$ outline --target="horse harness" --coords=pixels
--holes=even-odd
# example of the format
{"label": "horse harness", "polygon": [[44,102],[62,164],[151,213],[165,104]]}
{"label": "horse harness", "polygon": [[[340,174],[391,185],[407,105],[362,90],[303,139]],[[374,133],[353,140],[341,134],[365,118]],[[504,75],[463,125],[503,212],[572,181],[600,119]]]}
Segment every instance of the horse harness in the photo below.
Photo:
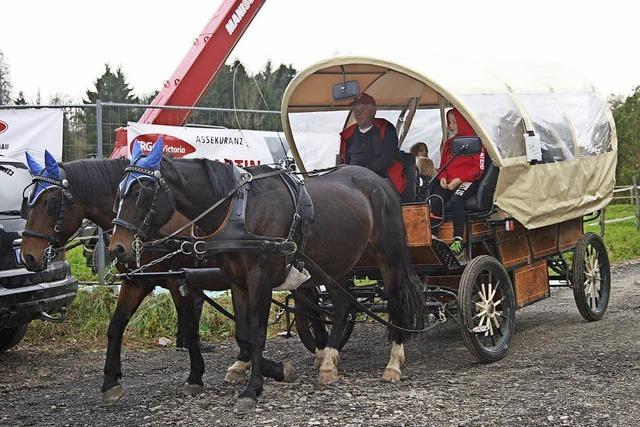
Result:
{"label": "horse harness", "polygon": [[[312,201],[303,182],[292,173],[291,169],[279,168],[255,176],[246,170],[234,165],[233,170],[235,184],[229,192],[197,217],[169,235],[155,241],[143,244],[141,240],[146,237],[146,228],[151,226],[159,191],[170,191],[166,182],[159,172],[135,166],[129,166],[125,171],[143,175],[154,180],[156,184],[152,194],[151,205],[142,224],[138,227],[117,217],[112,223],[125,227],[134,233],[134,241],[133,248],[138,259],[143,248],[156,249],[163,246],[179,247],[185,255],[193,255],[201,259],[208,256],[224,253],[265,253],[285,255],[287,263],[291,262],[297,252],[303,249],[306,243],[310,223],[314,220],[315,213]],[[246,225],[246,209],[252,181],[266,178],[278,175],[285,183],[294,204],[294,214],[287,238],[257,235],[248,231]],[[230,198],[231,202],[224,221],[217,230],[210,234],[202,236],[195,223]],[[144,208],[151,195],[151,190],[147,188],[140,193],[136,202],[139,207]],[[176,235],[190,226],[191,238],[184,238]],[[213,178],[212,171],[208,168],[209,180]],[[150,194],[143,196],[145,190]],[[137,268],[141,271],[145,266]],[[123,195],[119,192],[120,200]]]}
{"label": "horse harness", "polygon": [[[25,229],[21,234],[24,236],[47,240],[49,244],[45,250],[44,255],[48,261],[52,260],[55,256],[56,249],[53,246],[59,247],[63,245],[59,235],[62,229],[64,218],[64,202],[73,203],[74,199],[70,191],[68,190],[69,184],[64,174],[64,170],[60,169],[62,176],[61,180],[41,175],[35,175],[32,179],[32,183],[24,190],[35,184],[34,190],[29,197],[25,196],[23,190],[23,199],[21,209],[21,217],[26,220],[28,216],[28,209],[36,204],[40,197],[51,188],[58,188],[62,191],[57,195],[48,197],[46,203],[46,210],[47,216],[54,218],[55,222],[53,229],[53,234],[45,233],[29,229]],[[38,192],[38,185],[41,185],[42,190]]]}
{"label": "horse harness", "polygon": [[[315,212],[311,198],[305,187],[304,182],[291,173],[289,169],[279,169],[259,175],[252,175],[247,171],[234,165],[234,176],[237,182],[243,182],[232,197],[230,206],[223,224],[212,234],[205,236],[199,235],[197,226],[192,225],[191,233],[194,240],[193,250],[196,256],[211,255],[228,252],[284,254],[286,258],[286,264],[290,263],[296,253],[305,249],[310,224],[314,219]],[[291,197],[294,207],[294,215],[286,238],[257,235],[248,231],[246,225],[246,210],[251,188],[250,183],[255,180],[265,178],[271,176],[279,176],[285,185]]]}

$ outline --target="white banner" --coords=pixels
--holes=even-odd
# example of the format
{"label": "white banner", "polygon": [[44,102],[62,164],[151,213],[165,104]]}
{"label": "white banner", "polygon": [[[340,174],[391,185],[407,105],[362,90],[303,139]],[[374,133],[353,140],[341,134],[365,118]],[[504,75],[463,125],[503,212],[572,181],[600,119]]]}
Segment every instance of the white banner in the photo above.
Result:
{"label": "white banner", "polygon": [[39,161],[43,162],[45,148],[60,162],[62,159],[63,127],[63,109],[1,109],[0,114],[0,154],[13,158],[21,162],[25,162],[24,152],[28,151]]}
{"label": "white banner", "polygon": [[129,149],[128,156],[131,152],[131,145],[134,140],[140,142],[144,153],[149,151],[159,136],[163,135],[165,155],[177,158],[206,158],[234,164],[244,167],[277,162],[284,157],[288,151],[287,141],[282,133],[263,131],[182,127],[144,124],[129,121],[127,131]]}

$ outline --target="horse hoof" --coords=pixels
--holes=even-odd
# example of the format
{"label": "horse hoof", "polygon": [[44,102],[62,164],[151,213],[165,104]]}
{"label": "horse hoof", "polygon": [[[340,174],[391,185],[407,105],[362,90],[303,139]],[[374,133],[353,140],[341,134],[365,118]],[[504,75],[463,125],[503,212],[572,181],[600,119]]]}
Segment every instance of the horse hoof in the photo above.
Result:
{"label": "horse hoof", "polygon": [[193,384],[185,383],[182,387],[182,392],[184,395],[191,396],[196,396],[200,394],[204,393],[205,389],[204,385],[200,384]]}
{"label": "horse hoof", "polygon": [[322,361],[324,357],[324,350],[326,349],[322,348],[323,349],[316,348],[314,363],[314,367],[315,369],[319,369],[321,367]]}
{"label": "horse hoof", "polygon": [[324,385],[329,385],[334,383],[338,381],[339,377],[337,369],[332,369],[334,370],[322,370],[320,371],[318,380],[319,384]]}
{"label": "horse hoof", "polygon": [[238,360],[228,368],[223,382],[234,384],[241,383],[245,381],[251,370],[251,362],[243,362]]}
{"label": "horse hoof", "polygon": [[245,372],[235,370],[229,371],[228,370],[225,376],[224,381],[224,382],[232,384],[236,384],[241,383],[245,381],[247,376]]}
{"label": "horse hoof", "polygon": [[115,403],[121,399],[124,395],[124,391],[121,385],[118,384],[102,392],[102,405],[110,405]]}
{"label": "horse hoof", "polygon": [[251,413],[255,410],[257,402],[253,399],[248,397],[238,398],[233,408],[233,412],[237,414],[244,414]]}
{"label": "horse hoof", "polygon": [[297,371],[292,363],[286,360],[283,364],[283,370],[284,374],[283,378],[283,382],[288,383],[290,383],[296,381],[299,377],[299,375]]}
{"label": "horse hoof", "polygon": [[383,381],[386,382],[396,383],[400,381],[401,377],[401,373],[398,370],[386,368],[382,378]]}

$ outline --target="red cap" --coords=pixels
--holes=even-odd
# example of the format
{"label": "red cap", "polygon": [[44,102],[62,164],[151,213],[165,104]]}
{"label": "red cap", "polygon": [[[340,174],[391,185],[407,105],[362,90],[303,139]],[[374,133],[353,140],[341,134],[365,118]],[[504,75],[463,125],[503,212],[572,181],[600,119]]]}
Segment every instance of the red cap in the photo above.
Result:
{"label": "red cap", "polygon": [[352,106],[359,105],[376,105],[376,102],[374,98],[366,93],[362,92],[352,101],[350,105]]}

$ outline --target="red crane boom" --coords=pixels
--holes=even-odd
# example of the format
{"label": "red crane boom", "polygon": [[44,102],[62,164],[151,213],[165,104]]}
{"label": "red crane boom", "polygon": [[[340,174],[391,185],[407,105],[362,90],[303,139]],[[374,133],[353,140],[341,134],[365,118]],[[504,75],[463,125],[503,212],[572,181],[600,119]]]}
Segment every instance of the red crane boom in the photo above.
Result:
{"label": "red crane boom", "polygon": [[[216,76],[240,38],[263,5],[266,0],[224,0],[195,41],[187,54],[169,80],[165,81],[164,86],[150,105],[165,106],[169,105],[180,106],[195,106]],[[180,126],[185,122],[191,111],[187,110],[171,110],[152,108],[148,108],[138,121],[141,123]],[[116,143],[113,151],[109,157],[116,158],[128,153],[126,129],[121,128],[116,131]]]}

